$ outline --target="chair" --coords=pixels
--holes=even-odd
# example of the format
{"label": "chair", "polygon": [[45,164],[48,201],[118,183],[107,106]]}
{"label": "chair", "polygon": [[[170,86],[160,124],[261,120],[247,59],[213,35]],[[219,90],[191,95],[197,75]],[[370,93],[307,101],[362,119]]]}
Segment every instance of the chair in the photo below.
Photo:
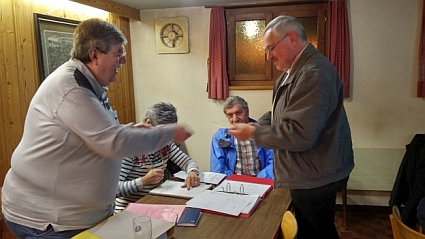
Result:
{"label": "chair", "polygon": [[281,228],[283,236],[283,239],[293,239],[296,237],[298,229],[297,223],[296,219],[291,211],[286,211],[283,216],[281,224]]}
{"label": "chair", "polygon": [[392,209],[392,214],[389,215],[394,239],[425,239],[425,235],[418,232],[410,228],[404,224],[401,220],[401,218],[399,210],[397,206],[393,206]]}

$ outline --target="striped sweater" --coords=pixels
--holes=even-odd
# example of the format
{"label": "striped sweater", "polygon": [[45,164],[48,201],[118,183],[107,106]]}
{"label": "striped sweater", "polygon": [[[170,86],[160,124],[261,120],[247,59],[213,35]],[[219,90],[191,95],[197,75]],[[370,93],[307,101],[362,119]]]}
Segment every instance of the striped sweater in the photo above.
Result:
{"label": "striped sweater", "polygon": [[158,186],[160,184],[154,185],[143,185],[141,179],[144,176],[148,173],[151,168],[160,168],[165,169],[165,168],[169,159],[181,168],[187,172],[188,172],[194,169],[198,171],[198,166],[195,161],[183,152],[178,146],[173,143],[171,143],[153,154],[130,157],[123,159],[118,186],[117,197],[115,201],[115,213],[122,211],[130,202],[134,202],[138,200],[149,193],[149,191]]}

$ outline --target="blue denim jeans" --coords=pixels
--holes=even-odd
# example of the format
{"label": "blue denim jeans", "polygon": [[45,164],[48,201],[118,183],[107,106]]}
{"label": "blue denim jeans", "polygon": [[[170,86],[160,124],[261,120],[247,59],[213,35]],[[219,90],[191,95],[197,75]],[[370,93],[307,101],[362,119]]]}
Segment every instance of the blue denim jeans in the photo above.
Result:
{"label": "blue denim jeans", "polygon": [[50,224],[45,231],[35,229],[18,224],[9,221],[5,219],[5,221],[8,227],[12,233],[20,239],[39,239],[43,238],[48,239],[68,239],[72,237],[85,230],[87,229],[84,229],[72,230],[57,232],[55,232],[53,228]]}

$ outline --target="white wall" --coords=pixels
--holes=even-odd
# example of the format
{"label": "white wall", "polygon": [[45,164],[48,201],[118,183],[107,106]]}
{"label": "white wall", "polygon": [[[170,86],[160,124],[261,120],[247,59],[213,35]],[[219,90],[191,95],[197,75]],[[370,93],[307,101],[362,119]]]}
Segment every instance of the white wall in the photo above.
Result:
{"label": "white wall", "polygon": [[[405,151],[404,146],[408,144],[415,134],[425,132],[425,103],[423,99],[415,97],[417,73],[418,43],[420,27],[421,0],[353,0],[348,2],[352,44],[352,76],[351,97],[345,101],[346,108],[352,131],[356,166],[350,178],[349,189],[390,191],[402,157]],[[199,163],[201,170],[209,171],[210,138],[217,128],[211,121],[226,123],[227,121],[222,112],[222,101],[209,100],[206,93],[209,23],[210,10],[202,7],[141,11],[141,22],[131,21],[131,36],[133,52],[135,93],[137,119],[141,121],[148,106],[159,101],[170,101],[177,107],[180,122],[189,125],[196,133],[185,142],[188,153]],[[157,54],[155,49],[154,26],[154,18],[173,17],[187,16],[189,20],[189,34],[190,54]],[[231,91],[230,95],[240,95],[248,101],[252,118],[257,118],[271,107],[271,90],[262,91]]]}
{"label": "white wall", "polygon": [[[213,122],[228,123],[222,111],[222,101],[207,99],[206,87],[208,71],[207,70],[209,25],[210,10],[202,7],[187,8],[141,11],[141,22],[131,21],[131,36],[133,56],[136,109],[137,119],[141,122],[147,108],[158,101],[169,101],[176,106],[180,123],[189,125],[195,134],[186,141],[185,145],[191,157],[195,159],[200,166],[201,170],[209,171],[209,157],[211,137],[218,128]],[[155,39],[154,18],[178,17],[187,16],[189,20],[189,36],[190,54],[156,54]],[[237,92],[231,92],[231,96],[237,94],[243,97],[248,101],[250,106],[251,116],[258,118],[270,107],[271,98],[270,91],[241,91]]]}
{"label": "white wall", "polygon": [[[351,27],[353,69],[352,78],[352,97],[345,103],[352,130],[352,134],[355,152],[356,167],[353,172],[349,184],[349,188],[356,189],[382,190],[391,191],[397,171],[405,150],[405,145],[409,143],[415,134],[425,132],[425,123],[424,119],[425,107],[424,99],[415,97],[418,65],[418,47],[420,28],[421,0],[396,1],[398,0],[377,0],[373,1],[363,0],[354,0],[349,2],[349,15]],[[388,205],[388,200],[383,201]]]}

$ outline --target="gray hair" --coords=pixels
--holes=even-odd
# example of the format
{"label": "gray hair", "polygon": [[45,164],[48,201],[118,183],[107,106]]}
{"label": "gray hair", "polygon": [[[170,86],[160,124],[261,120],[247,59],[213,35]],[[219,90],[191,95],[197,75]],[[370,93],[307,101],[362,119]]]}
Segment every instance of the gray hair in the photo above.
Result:
{"label": "gray hair", "polygon": [[177,122],[177,118],[176,109],[171,103],[159,102],[149,107],[147,111],[143,120],[144,123],[148,119],[152,120],[151,121],[152,126],[156,126],[159,125],[176,123]]}
{"label": "gray hair", "polygon": [[73,47],[71,51],[71,59],[77,59],[84,63],[90,62],[89,52],[96,49],[105,54],[109,52],[113,45],[126,44],[127,40],[122,31],[112,24],[106,21],[97,18],[93,18],[80,22],[74,32]]}
{"label": "gray hair", "polygon": [[236,96],[231,96],[226,99],[223,109],[223,111],[226,115],[226,109],[227,109],[231,108],[237,104],[240,104],[245,111],[248,112],[249,112],[248,104],[242,97]]}
{"label": "gray hair", "polygon": [[264,30],[263,34],[270,30],[282,37],[283,37],[286,32],[291,31],[289,30],[295,31],[302,41],[307,41],[307,35],[305,30],[303,26],[295,17],[282,15],[275,18],[267,24],[267,25]]}

